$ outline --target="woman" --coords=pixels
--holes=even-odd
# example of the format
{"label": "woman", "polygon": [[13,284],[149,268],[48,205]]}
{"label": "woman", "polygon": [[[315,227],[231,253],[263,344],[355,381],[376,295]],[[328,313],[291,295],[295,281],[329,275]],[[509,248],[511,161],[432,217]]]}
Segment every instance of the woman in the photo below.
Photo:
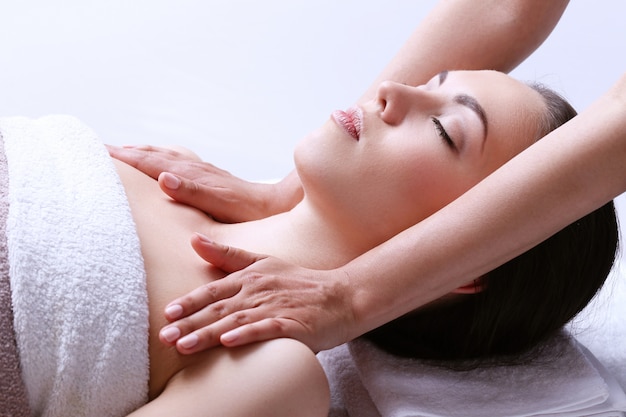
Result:
{"label": "woman", "polygon": [[[296,167],[304,188],[304,199],[289,212],[256,221],[236,224],[218,223],[197,210],[174,203],[162,194],[154,180],[121,161],[114,162],[130,206],[140,242],[146,276],[149,342],[149,403],[132,415],[204,415],[208,412],[218,415],[287,415],[306,411],[313,415],[325,415],[328,395],[323,375],[312,353],[296,342],[283,340],[233,350],[219,349],[185,357],[159,343],[159,328],[165,324],[161,314],[171,296],[181,295],[206,281],[207,274],[214,280],[223,276],[221,271],[206,266],[185,243],[192,232],[199,231],[212,239],[281,257],[308,268],[325,269],[338,267],[435,212],[547,132],[543,123],[547,117],[552,120],[551,128],[563,121],[549,117],[544,90],[536,90],[494,71],[440,73],[422,86],[411,87],[391,82],[381,83],[375,99],[347,111],[336,111],[327,123],[300,142],[295,153]],[[18,155],[15,150],[21,141],[12,140],[13,133],[4,130],[10,174],[14,156],[24,159],[26,168],[32,170],[35,147]],[[46,215],[29,204],[12,206],[14,220]],[[53,406],[44,394],[34,399],[32,390],[30,403],[36,413]],[[44,341],[58,332],[43,332],[33,343],[45,352],[53,347]],[[22,361],[26,377],[36,374],[38,365]],[[22,356],[30,354],[19,341],[25,336],[18,325],[16,332]],[[77,165],[80,160],[78,143],[71,142],[71,153]],[[68,308],[63,305],[41,311],[42,320],[57,313],[56,308]],[[11,278],[17,289],[30,283],[30,279]],[[455,292],[473,293],[476,289],[469,283]],[[29,381],[45,394],[45,381]],[[61,375],[51,384],[55,387],[68,383]],[[76,236],[70,247],[84,243],[85,236]],[[76,184],[97,191],[87,179]],[[14,193],[25,188],[14,178]],[[192,243],[197,247],[204,243],[199,236]],[[61,408],[68,399],[57,398]],[[456,294],[451,297],[474,297],[467,294]],[[85,335],[70,333],[78,340]],[[83,288],[81,279],[73,286]],[[55,170],[46,170],[45,175],[53,175]],[[131,328],[121,333],[135,333]],[[50,302],[46,296],[40,303]]]}

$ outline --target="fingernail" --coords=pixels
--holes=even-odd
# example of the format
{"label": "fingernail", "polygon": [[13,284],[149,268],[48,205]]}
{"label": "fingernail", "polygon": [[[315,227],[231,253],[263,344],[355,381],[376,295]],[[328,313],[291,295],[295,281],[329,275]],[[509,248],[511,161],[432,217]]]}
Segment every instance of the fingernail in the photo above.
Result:
{"label": "fingernail", "polygon": [[165,309],[166,316],[170,318],[171,319],[176,319],[182,315],[183,311],[182,305],[174,304],[169,306]]}
{"label": "fingernail", "polygon": [[164,185],[168,188],[174,190],[178,189],[180,187],[181,183],[180,179],[172,174],[164,172],[164,173],[160,174],[162,175]]}
{"label": "fingernail", "polygon": [[188,349],[192,348],[198,344],[199,339],[197,335],[193,334],[190,334],[178,340],[177,344],[182,347],[186,349]]}
{"label": "fingernail", "polygon": [[180,337],[180,331],[177,327],[173,326],[172,327],[168,327],[164,329],[161,331],[161,335],[166,341],[171,343]]}
{"label": "fingernail", "polygon": [[236,329],[225,333],[221,335],[220,340],[221,338],[222,343],[226,342],[227,343],[233,342],[239,337],[240,333],[238,329]]}
{"label": "fingernail", "polygon": [[214,242],[205,235],[197,232],[195,234],[202,243],[210,244],[214,244]]}

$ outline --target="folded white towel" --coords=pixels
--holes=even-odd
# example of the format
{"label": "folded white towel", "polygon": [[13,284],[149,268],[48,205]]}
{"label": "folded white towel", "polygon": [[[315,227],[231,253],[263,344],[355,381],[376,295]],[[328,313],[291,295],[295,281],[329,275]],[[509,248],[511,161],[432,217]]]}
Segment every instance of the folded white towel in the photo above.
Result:
{"label": "folded white towel", "polygon": [[[625,392],[615,377],[613,373],[609,372],[599,360],[586,348],[582,344],[578,343],[579,347],[589,361],[596,369],[608,385],[609,392],[609,396],[605,402],[589,408],[583,411],[585,416],[608,417],[622,416],[626,415],[626,397]],[[571,415],[579,416],[582,414],[572,414]]]}
{"label": "folded white towel", "polygon": [[346,343],[329,350],[320,352],[317,356],[325,371],[329,382],[331,395],[331,401],[329,417],[380,417],[380,414],[360,379],[360,378]]}
{"label": "folded white towel", "polygon": [[[334,388],[339,392],[334,393],[335,409],[341,409],[337,402],[343,401],[345,409],[350,416],[361,416],[346,410],[357,407],[365,408],[368,414],[386,417],[399,417],[420,416],[429,417],[448,416],[478,417],[491,416],[546,416],[621,415],[626,409],[626,396],[619,386],[594,358],[591,363],[572,337],[563,332],[544,345],[540,354],[531,360],[519,365],[486,366],[467,371],[457,371],[427,364],[422,361],[395,357],[383,352],[367,341],[357,340],[349,343],[347,348],[341,347],[319,355]],[[346,378],[346,373],[352,373],[349,377],[352,382],[346,387],[332,379],[339,377]],[[330,368],[334,366],[342,366],[342,373]]]}
{"label": "folded white towel", "polygon": [[[624,264],[626,259],[622,259],[616,266],[610,275],[605,285],[595,299],[569,324],[568,329],[581,343],[585,345],[604,366],[617,380],[626,392],[626,268]],[[626,211],[626,206],[622,209]]]}
{"label": "folded white towel", "polygon": [[22,375],[27,388],[31,410],[36,416],[123,416],[144,403],[147,397],[148,379],[148,313],[144,271],[139,242],[124,190],[106,150],[91,131],[74,118],[57,116],[33,120],[14,118],[0,120],[0,131],[4,138],[9,174],[9,211],[7,233],[15,333],[22,367]]}

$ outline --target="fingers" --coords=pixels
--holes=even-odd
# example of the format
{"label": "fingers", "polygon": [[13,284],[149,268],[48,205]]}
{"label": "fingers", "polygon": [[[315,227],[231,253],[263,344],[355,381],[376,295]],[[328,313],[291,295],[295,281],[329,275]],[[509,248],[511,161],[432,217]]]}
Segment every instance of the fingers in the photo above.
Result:
{"label": "fingers", "polygon": [[275,213],[277,197],[281,195],[277,186],[259,183],[253,183],[234,176],[230,173],[209,163],[201,161],[198,156],[186,150],[145,146],[122,147],[107,146],[111,156],[124,162],[158,180],[161,189],[174,200],[197,208],[209,214],[217,220],[228,223],[259,219]]}
{"label": "fingers", "polygon": [[211,323],[226,315],[222,313],[220,305],[215,303],[221,300],[232,297],[241,291],[241,287],[235,280],[221,280],[218,282],[212,282],[201,286],[168,304],[165,309],[165,317],[171,322],[193,314],[204,309],[205,315],[209,315],[208,319],[212,318]]}
{"label": "fingers", "polygon": [[163,192],[173,199],[181,203],[189,205],[207,213],[211,213],[217,220],[222,220],[221,211],[215,212],[215,208],[220,206],[215,203],[215,188],[204,187],[196,182],[173,174],[168,172],[161,172],[158,176],[158,184]]}
{"label": "fingers", "polygon": [[258,261],[265,259],[268,256],[256,254],[240,249],[225,245],[219,244],[210,240],[205,235],[197,234],[192,237],[192,246],[203,259],[218,268],[229,273],[235,272],[243,269]]}
{"label": "fingers", "polygon": [[[187,164],[185,174],[189,175],[189,179],[182,175],[175,175],[169,172],[163,172],[158,175],[158,182],[163,192],[178,202],[192,206],[210,214],[216,220],[226,223],[231,223],[257,219],[263,217],[263,211],[258,209],[259,204],[256,203],[255,197],[268,190],[263,185],[248,183],[231,176],[227,171],[223,171],[207,163],[200,165]],[[251,190],[257,189],[261,192],[256,193]]]}
{"label": "fingers", "polygon": [[106,145],[110,155],[112,157],[126,163],[131,166],[156,179],[161,172],[170,169],[172,162],[170,159],[175,158],[181,159],[181,153],[171,150],[149,146],[121,147]]}
{"label": "fingers", "polygon": [[[297,326],[289,320],[272,318],[255,320],[256,313],[251,310],[234,313],[211,325],[199,328],[194,324],[195,319],[191,317],[182,320],[164,328],[160,334],[161,341],[170,346],[174,345],[181,354],[192,354],[220,345],[231,347],[239,346],[260,341],[283,337],[287,334],[296,334]],[[203,320],[199,317],[198,322]],[[170,340],[165,338],[171,336]],[[197,330],[189,330],[197,328]]]}
{"label": "fingers", "polygon": [[[165,309],[169,319],[173,316],[180,317],[185,314],[190,314],[178,320],[163,328],[159,335],[161,342],[170,346],[175,345],[180,352],[187,354],[197,352],[221,344],[229,346],[234,346],[281,336],[282,326],[275,320],[263,320],[258,311],[251,309],[243,310],[244,307],[237,304],[230,300],[228,305],[224,302],[217,301],[212,304],[197,310],[193,307],[188,307],[184,300],[181,304],[171,304]],[[197,289],[188,295],[189,299],[195,298],[196,302],[201,301],[202,295],[202,289]],[[177,310],[174,315],[170,314],[172,310]],[[213,295],[204,299],[211,299]],[[263,332],[264,328],[268,332]]]}
{"label": "fingers", "polygon": [[[223,333],[220,331],[215,332],[208,328],[202,328],[178,340],[176,344],[177,350],[183,354],[189,354],[198,352],[218,344],[229,347],[241,346],[246,344],[283,337],[290,332],[289,325],[291,321],[284,319],[264,319],[235,327],[242,319],[233,315],[234,317],[229,316],[224,321],[223,327],[226,328],[233,328]],[[252,320],[252,316],[248,319]]]}
{"label": "fingers", "polygon": [[[315,351],[331,347],[349,340],[346,330],[352,321],[350,309],[346,309],[346,286],[328,279],[325,275],[333,272],[311,270],[292,265],[279,259],[251,253],[210,241],[200,235],[195,235],[192,241],[194,247],[204,259],[227,271],[238,271],[210,283],[178,299],[166,307],[166,316],[171,323],[162,329],[160,336],[161,341],[170,346],[176,346],[179,352],[186,354],[197,352],[218,345],[237,346],[278,337],[287,337],[299,340]],[[337,327],[336,322],[347,323]]]}
{"label": "fingers", "polygon": [[[252,321],[248,314],[253,310],[245,310],[248,306],[241,305],[232,298],[240,293],[242,288],[239,280],[223,279],[202,286],[175,300],[166,306],[165,313],[167,320],[174,323],[164,327],[159,334],[160,342],[171,346],[175,344],[182,353],[192,353],[215,346],[221,343],[220,338],[223,334]],[[229,272],[240,270],[265,257],[213,242],[202,235],[198,234],[192,238],[192,245],[204,259],[210,262],[215,266]],[[243,340],[257,340],[260,334],[251,332],[255,327],[244,333],[244,338],[238,341],[233,332],[225,340],[237,345]],[[278,337],[270,335],[263,335],[267,338]],[[247,297],[239,297],[245,301]]]}
{"label": "fingers", "polygon": [[[232,297],[238,293],[241,289],[240,285],[232,281],[225,280],[207,284],[197,288],[167,305],[165,309],[165,315],[167,320],[174,323],[163,328],[159,334],[161,342],[170,346],[176,344],[179,339],[196,329],[201,328],[201,343],[189,343],[193,338],[188,338],[182,342],[181,347],[194,348],[193,352],[220,344],[219,337],[222,333],[232,329],[232,325],[228,325],[227,321],[221,320],[228,313],[222,300]],[[235,305],[235,309],[239,307]]]}
{"label": "fingers", "polygon": [[[175,322],[163,328],[159,335],[160,340],[165,344],[171,346],[175,345],[180,352],[185,354],[197,352],[221,344],[220,338],[222,334],[227,332],[235,327],[239,325],[240,321],[245,320],[246,312],[238,312],[235,317],[228,316],[219,320],[215,321],[216,317],[221,317],[220,307],[216,305],[202,310],[196,313]],[[213,324],[204,326],[208,322]]]}
{"label": "fingers", "polygon": [[220,340],[221,344],[225,346],[232,347],[239,346],[251,343],[282,337],[291,332],[288,328],[289,321],[285,319],[268,318],[238,327],[221,335]]}

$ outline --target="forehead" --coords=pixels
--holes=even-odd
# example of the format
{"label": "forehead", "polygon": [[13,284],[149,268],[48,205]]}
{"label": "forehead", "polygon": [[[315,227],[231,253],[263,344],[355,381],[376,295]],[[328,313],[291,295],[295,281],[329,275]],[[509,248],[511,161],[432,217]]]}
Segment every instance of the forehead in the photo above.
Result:
{"label": "forehead", "polygon": [[539,93],[527,85],[501,72],[486,70],[481,71],[454,71],[445,76],[446,87],[453,88],[457,93],[461,92],[472,96],[477,99],[493,121],[498,121],[503,118],[508,119],[513,113],[528,114],[535,118],[546,108],[543,99]]}
{"label": "forehead", "polygon": [[505,152],[508,159],[531,144],[537,139],[535,135],[546,106],[541,95],[531,87],[505,74],[495,71],[455,71],[449,73],[445,82],[447,86],[457,91],[474,97],[484,110],[488,125],[488,135],[485,142],[485,150],[496,149],[500,153]]}

